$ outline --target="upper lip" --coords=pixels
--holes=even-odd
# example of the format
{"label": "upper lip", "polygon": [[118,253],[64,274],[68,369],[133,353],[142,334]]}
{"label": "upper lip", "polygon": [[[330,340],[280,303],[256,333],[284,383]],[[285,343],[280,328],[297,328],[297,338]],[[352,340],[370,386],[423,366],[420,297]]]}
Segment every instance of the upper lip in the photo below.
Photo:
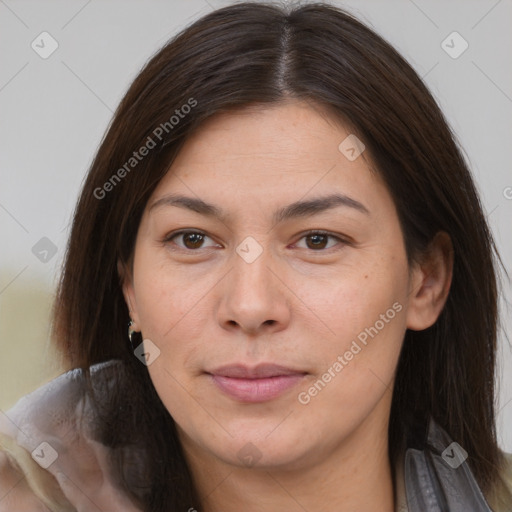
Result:
{"label": "upper lip", "polygon": [[220,376],[235,378],[243,378],[250,379],[265,378],[290,375],[305,374],[306,372],[293,369],[279,365],[273,364],[261,364],[251,367],[241,364],[233,364],[229,365],[223,366],[209,372],[210,374]]}

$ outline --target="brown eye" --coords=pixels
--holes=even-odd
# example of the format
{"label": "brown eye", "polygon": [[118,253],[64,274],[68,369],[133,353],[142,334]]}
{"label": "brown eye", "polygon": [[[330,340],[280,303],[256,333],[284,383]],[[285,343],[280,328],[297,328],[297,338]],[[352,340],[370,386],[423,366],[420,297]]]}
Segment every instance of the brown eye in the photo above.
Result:
{"label": "brown eye", "polygon": [[189,249],[194,249],[199,248],[202,243],[204,238],[202,234],[196,233],[190,233],[182,235],[183,237],[184,245]]}
{"label": "brown eye", "polygon": [[308,248],[315,249],[324,249],[327,243],[329,236],[327,235],[317,234],[313,234],[315,235],[309,235],[305,238],[310,240],[311,242],[311,247],[308,243]]}
{"label": "brown eye", "polygon": [[329,233],[320,231],[314,231],[305,234],[300,240],[306,240],[305,247],[300,247],[319,252],[325,249],[329,249],[336,245],[336,243],[332,243],[328,248],[329,241],[332,240],[342,246],[346,244],[347,242],[341,238],[333,235]]}
{"label": "brown eye", "polygon": [[[182,231],[180,232],[172,233],[165,238],[164,242],[167,243],[171,242],[178,246],[179,248],[192,251],[203,248],[207,247],[211,247],[214,245],[206,246],[203,245],[206,239],[210,239],[205,233],[193,231]],[[181,240],[181,243],[178,243],[177,240]]]}

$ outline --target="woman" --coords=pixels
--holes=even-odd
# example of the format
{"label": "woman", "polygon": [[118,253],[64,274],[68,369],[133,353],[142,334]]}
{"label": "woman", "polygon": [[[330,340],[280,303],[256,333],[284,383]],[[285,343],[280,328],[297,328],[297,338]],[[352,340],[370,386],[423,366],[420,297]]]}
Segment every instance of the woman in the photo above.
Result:
{"label": "woman", "polygon": [[494,246],[472,179],[443,115],[415,71],[386,42],[345,12],[320,3],[289,9],[263,4],[241,4],[220,9],[195,22],[157,53],[136,78],[121,103],[86,178],[76,211],[54,313],[54,335],[71,371],[24,398],[2,419],[1,510],[266,511],[274,510],[401,511],[512,511],[512,459],[496,445],[494,398],[497,304]]}

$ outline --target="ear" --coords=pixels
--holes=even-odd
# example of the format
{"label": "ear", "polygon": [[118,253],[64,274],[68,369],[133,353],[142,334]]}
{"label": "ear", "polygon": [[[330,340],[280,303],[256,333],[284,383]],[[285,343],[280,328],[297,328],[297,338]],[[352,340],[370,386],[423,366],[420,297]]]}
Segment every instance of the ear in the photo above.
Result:
{"label": "ear", "polygon": [[409,304],[407,312],[407,328],[418,331],[426,329],[434,324],[439,316],[446,302],[449,293],[453,271],[453,248],[450,237],[446,232],[438,232],[433,239],[421,261],[415,264],[412,272]]}
{"label": "ear", "polygon": [[124,298],[129,311],[130,317],[133,323],[132,328],[135,331],[140,332],[140,324],[136,306],[135,294],[134,292],[132,272],[127,264],[118,259],[117,264],[117,269]]}

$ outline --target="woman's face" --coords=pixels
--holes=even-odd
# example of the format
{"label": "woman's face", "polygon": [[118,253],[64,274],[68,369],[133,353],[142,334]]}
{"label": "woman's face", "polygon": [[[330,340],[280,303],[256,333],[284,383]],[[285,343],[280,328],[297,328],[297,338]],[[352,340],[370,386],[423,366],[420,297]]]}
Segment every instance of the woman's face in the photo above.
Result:
{"label": "woman's face", "polygon": [[358,147],[345,129],[305,103],[293,102],[269,108],[215,116],[190,138],[148,202],[137,235],[132,274],[125,279],[123,289],[137,327],[143,332],[150,376],[161,399],[176,422],[180,438],[188,452],[237,466],[299,467],[315,463],[361,436],[377,432],[385,443],[394,374],[406,328],[425,328],[436,319],[418,311],[417,296],[424,277],[422,269],[408,267],[404,243],[394,203],[380,177],[369,170],[367,154]]}

